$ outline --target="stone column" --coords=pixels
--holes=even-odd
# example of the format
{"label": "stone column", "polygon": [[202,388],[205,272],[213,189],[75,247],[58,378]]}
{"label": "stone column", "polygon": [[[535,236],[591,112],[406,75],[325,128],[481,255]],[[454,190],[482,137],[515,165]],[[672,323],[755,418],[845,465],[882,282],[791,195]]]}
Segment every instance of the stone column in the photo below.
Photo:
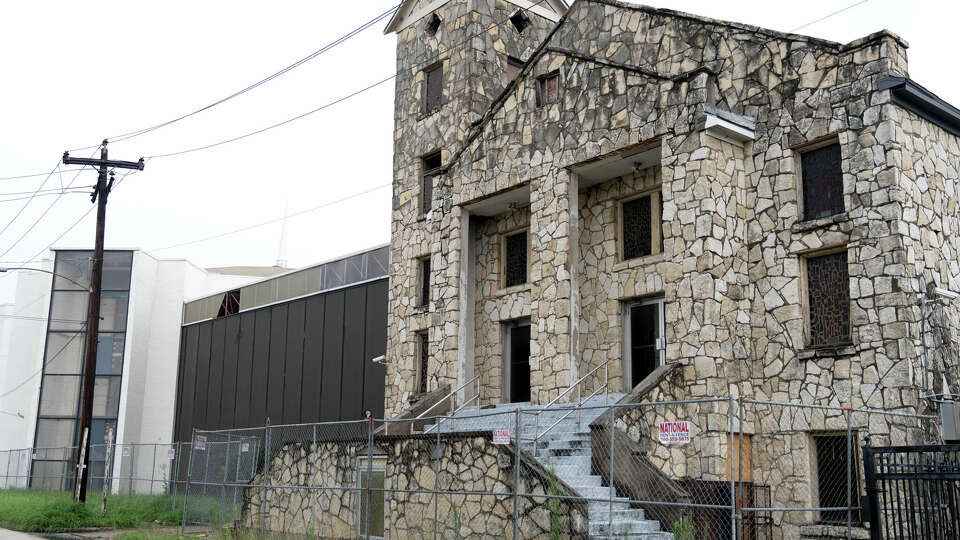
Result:
{"label": "stone column", "polygon": [[[459,219],[460,229],[460,254],[458,299],[459,307],[459,322],[457,332],[458,337],[457,360],[457,386],[462,385],[474,377],[475,290],[475,275],[476,255],[474,251],[474,243],[473,232],[470,227],[470,212],[465,208],[460,211]],[[474,389],[470,387],[462,390],[457,397],[459,403],[474,396]]]}
{"label": "stone column", "polygon": [[569,210],[569,253],[567,266],[569,274],[570,290],[570,321],[569,344],[569,358],[570,380],[575,381],[581,376],[579,371],[580,353],[580,340],[579,329],[581,300],[579,289],[579,281],[580,277],[577,271],[580,260],[579,246],[580,226],[579,203],[579,176],[570,172],[567,193],[567,203]]}

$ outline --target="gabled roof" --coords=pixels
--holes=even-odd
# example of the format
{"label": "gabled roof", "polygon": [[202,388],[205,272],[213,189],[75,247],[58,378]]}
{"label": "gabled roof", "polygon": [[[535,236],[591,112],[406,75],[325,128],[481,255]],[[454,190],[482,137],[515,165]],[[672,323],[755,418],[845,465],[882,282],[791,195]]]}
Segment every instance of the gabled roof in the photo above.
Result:
{"label": "gabled roof", "polygon": [[[427,14],[432,12],[452,0],[405,0],[394,14],[383,33],[387,34],[400,31],[421,19]],[[505,0],[506,2],[544,17],[554,22],[558,21],[569,10],[565,0],[540,0],[536,1],[526,0]]]}

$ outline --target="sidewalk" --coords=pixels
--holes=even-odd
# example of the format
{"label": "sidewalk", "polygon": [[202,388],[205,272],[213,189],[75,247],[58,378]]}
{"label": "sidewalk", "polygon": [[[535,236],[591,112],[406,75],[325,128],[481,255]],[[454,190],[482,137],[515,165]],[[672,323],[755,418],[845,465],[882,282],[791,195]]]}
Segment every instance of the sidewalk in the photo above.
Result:
{"label": "sidewalk", "polygon": [[31,534],[5,529],[0,528],[0,540],[27,540],[40,538],[42,537],[31,535]]}

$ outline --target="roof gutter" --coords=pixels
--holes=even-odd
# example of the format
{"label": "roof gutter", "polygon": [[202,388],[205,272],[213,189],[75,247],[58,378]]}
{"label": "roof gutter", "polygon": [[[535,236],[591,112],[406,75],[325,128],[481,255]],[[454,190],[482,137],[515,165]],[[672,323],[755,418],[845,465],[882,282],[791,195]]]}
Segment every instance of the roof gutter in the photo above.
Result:
{"label": "roof gutter", "polygon": [[951,105],[911,79],[891,74],[878,82],[878,90],[890,90],[891,98],[894,103],[917,114],[956,136],[960,136],[960,110]]}

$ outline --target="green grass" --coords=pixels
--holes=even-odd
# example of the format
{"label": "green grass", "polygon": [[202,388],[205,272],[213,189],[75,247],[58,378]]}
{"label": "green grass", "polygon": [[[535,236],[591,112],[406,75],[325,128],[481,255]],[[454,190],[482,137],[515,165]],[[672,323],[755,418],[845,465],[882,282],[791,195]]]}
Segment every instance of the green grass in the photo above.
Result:
{"label": "green grass", "polygon": [[0,492],[0,527],[29,532],[60,532],[66,530],[85,528],[135,528],[144,524],[157,523],[168,525],[180,524],[181,509],[171,510],[171,498],[167,495],[110,496],[107,500],[107,511],[104,517],[99,516],[100,497],[93,497],[84,505],[75,504],[72,500],[71,493],[42,491],[6,490]]}

